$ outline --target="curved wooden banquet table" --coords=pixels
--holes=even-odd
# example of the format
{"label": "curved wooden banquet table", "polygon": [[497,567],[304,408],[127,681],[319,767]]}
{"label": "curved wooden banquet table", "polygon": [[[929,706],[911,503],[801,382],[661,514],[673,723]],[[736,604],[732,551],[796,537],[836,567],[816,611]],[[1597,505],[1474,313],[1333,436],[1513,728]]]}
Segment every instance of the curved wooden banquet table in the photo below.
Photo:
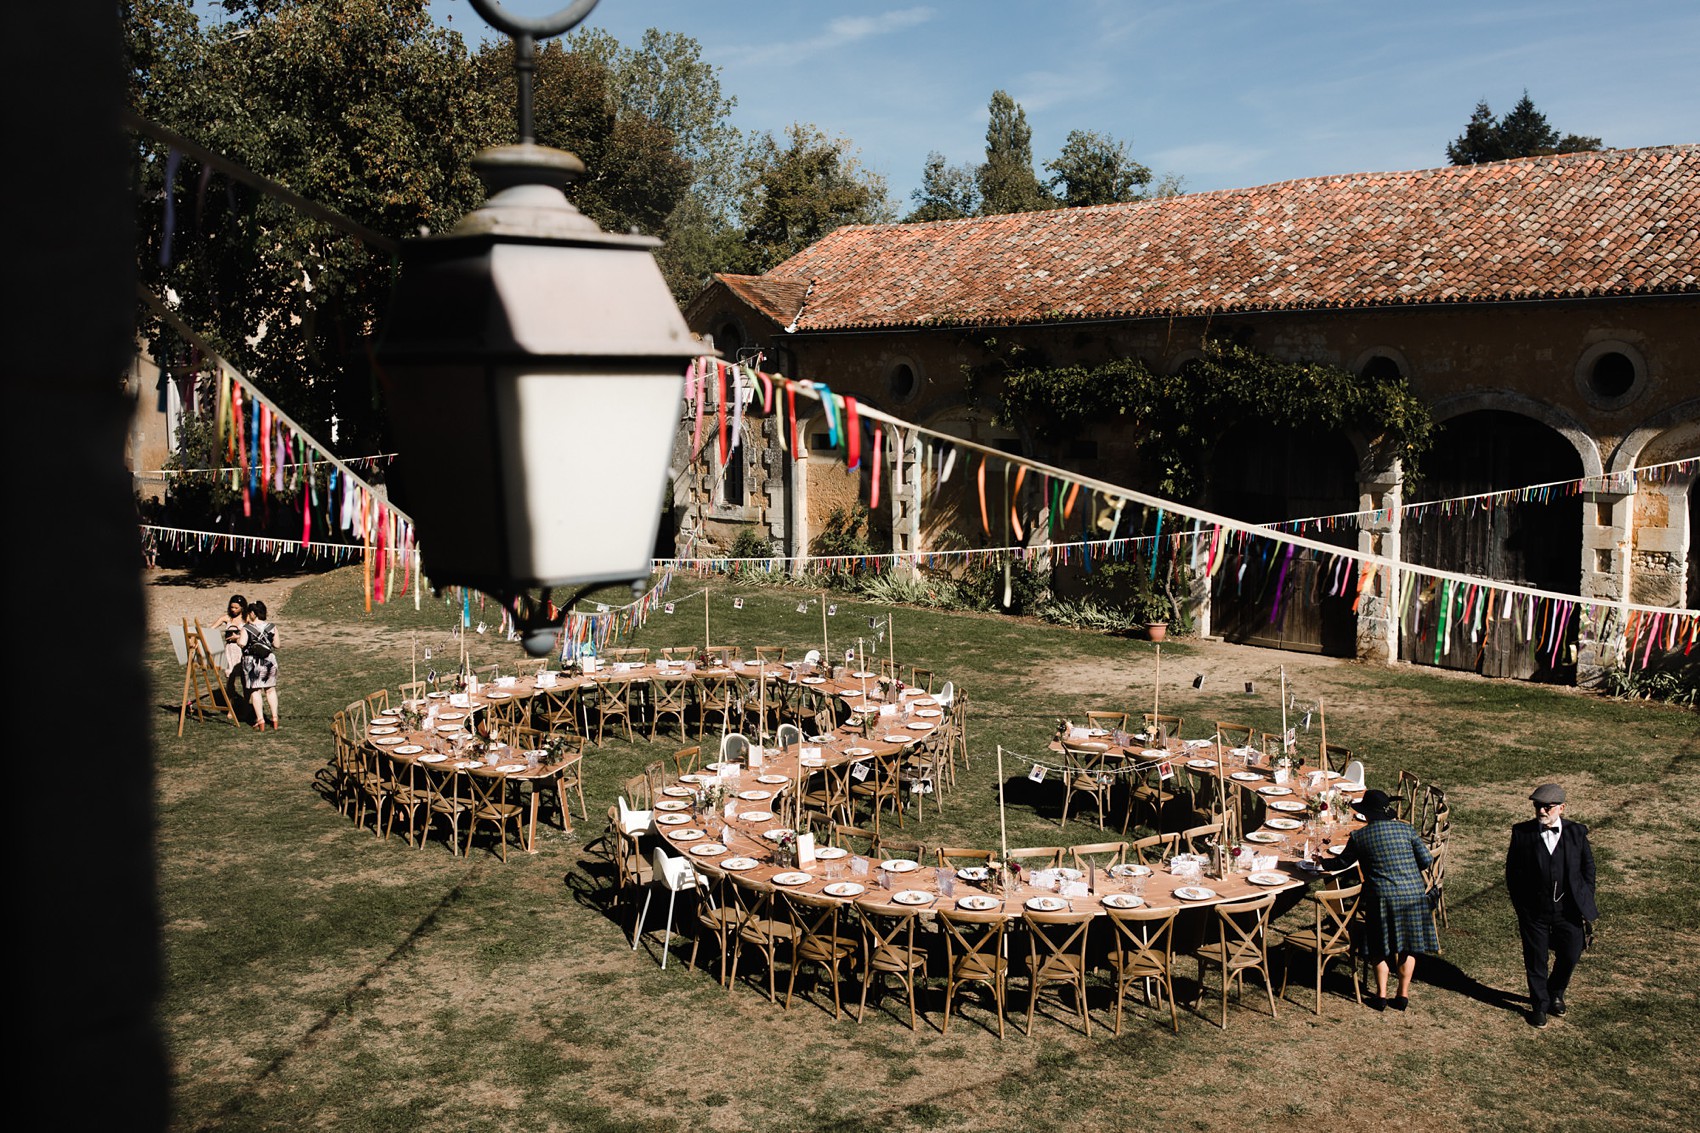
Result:
{"label": "curved wooden banquet table", "polygon": [[[533,784],[525,830],[524,851],[536,854],[536,828],[543,785],[558,778],[583,757],[576,752],[555,761],[541,755],[533,762],[526,751],[502,744],[482,761],[452,751],[455,735],[471,737],[470,728],[478,712],[493,701],[487,696],[472,694],[464,704],[451,704],[449,694],[442,694],[438,726],[433,730],[408,730],[400,727],[400,708],[382,710],[368,725],[365,743],[407,766],[430,764],[479,775],[498,775],[511,782],[527,781]],[[565,828],[571,830],[570,813],[564,795],[559,799]],[[517,688],[489,689],[500,697],[521,695]]]}
{"label": "curved wooden banquet table", "polygon": [[[655,831],[674,853],[688,856],[694,867],[707,874],[736,872],[786,888],[850,902],[861,900],[932,910],[955,907],[1019,917],[1030,900],[1052,906],[1043,911],[1106,912],[1107,906],[1196,909],[1247,900],[1268,892],[1287,893],[1295,902],[1303,886],[1330,877],[1326,864],[1362,822],[1354,819],[1333,824],[1332,848],[1320,847],[1315,869],[1302,864],[1302,848],[1296,852],[1284,843],[1290,834],[1302,839],[1302,830],[1260,829],[1272,839],[1249,838],[1259,853],[1277,858],[1275,870],[1231,873],[1227,878],[1176,876],[1163,865],[1097,873],[1095,891],[1083,896],[1059,897],[1055,891],[1022,882],[1002,894],[957,873],[952,897],[940,894],[940,873],[925,861],[880,878],[880,862],[869,858],[867,874],[851,874],[853,855],[843,854],[791,869],[774,865],[772,835],[785,828],[770,800],[792,787],[799,771],[814,769],[798,763],[795,748],[766,757],[759,768],[743,770],[735,789],[736,807],[731,818],[690,811],[690,785],[664,789]],[[1277,786],[1268,772],[1246,767],[1244,756],[1224,751],[1224,767],[1225,781],[1252,793]],[[1172,750],[1139,748],[1136,756],[1154,764],[1168,758],[1190,771],[1215,774],[1215,753],[1187,755],[1189,748],[1179,744]],[[825,759],[872,758],[862,752],[877,741],[842,735],[836,744],[821,749]],[[1296,784],[1271,800],[1303,803],[1304,790]],[[1202,888],[1198,897],[1181,891]],[[750,798],[749,789],[769,794]],[[1071,880],[1089,880],[1078,872]]]}

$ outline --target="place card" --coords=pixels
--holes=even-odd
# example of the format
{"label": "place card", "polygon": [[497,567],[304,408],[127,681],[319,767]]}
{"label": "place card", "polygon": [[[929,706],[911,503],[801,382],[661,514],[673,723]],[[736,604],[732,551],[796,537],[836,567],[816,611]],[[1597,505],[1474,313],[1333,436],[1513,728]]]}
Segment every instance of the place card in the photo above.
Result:
{"label": "place card", "polygon": [[805,833],[798,836],[795,846],[796,860],[798,865],[803,868],[811,866],[816,860],[815,836],[811,833]]}

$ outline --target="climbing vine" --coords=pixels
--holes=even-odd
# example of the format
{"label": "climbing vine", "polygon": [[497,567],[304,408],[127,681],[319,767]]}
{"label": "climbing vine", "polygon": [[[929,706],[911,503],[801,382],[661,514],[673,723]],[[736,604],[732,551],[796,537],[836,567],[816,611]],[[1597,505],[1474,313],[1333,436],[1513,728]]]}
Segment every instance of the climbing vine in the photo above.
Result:
{"label": "climbing vine", "polygon": [[1040,441],[1069,436],[1102,424],[1131,441],[1161,494],[1191,499],[1202,483],[1209,449],[1231,426],[1248,419],[1279,427],[1326,429],[1357,428],[1373,436],[1389,455],[1398,455],[1411,471],[1429,442],[1433,424],[1427,408],[1399,377],[1360,376],[1336,365],[1283,361],[1231,342],[1207,341],[1201,354],[1175,374],[1156,374],[1137,359],[1117,359],[1093,365],[1047,365],[1028,349],[1012,345],[998,352],[998,361],[976,369],[971,379],[978,392],[999,379],[995,420],[1006,427],[1024,426]]}

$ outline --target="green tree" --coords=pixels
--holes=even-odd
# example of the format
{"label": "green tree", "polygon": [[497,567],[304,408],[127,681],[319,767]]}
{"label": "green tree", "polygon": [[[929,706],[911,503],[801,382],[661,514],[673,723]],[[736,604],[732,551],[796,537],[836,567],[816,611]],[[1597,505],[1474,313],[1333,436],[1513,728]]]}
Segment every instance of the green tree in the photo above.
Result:
{"label": "green tree", "polygon": [[1502,118],[1496,118],[1486,100],[1478,102],[1463,133],[1445,147],[1448,158],[1452,165],[1466,165],[1525,157],[1598,150],[1603,146],[1600,138],[1568,134],[1561,136],[1536,107],[1526,89],[1513,109]]}
{"label": "green tree", "polygon": [[1044,165],[1053,174],[1047,184],[1067,208],[1100,205],[1142,199],[1144,188],[1151,183],[1152,174],[1149,168],[1133,159],[1126,144],[1109,136],[1090,131],[1075,130],[1070,132],[1058,157]]}
{"label": "green tree", "polygon": [[[123,12],[134,110],[379,233],[397,237],[447,227],[484,196],[468,159],[494,132],[499,110],[470,80],[469,57],[460,38],[433,24],[424,0],[230,0],[228,22],[202,24],[181,0],[135,0]],[[309,429],[328,443],[334,419],[340,448],[350,453],[382,451],[384,429],[368,359],[368,339],[389,297],[390,258],[308,215],[192,162],[172,162],[166,147],[142,141],[140,282],[158,295],[175,294],[181,315]],[[168,363],[188,355],[173,333],[143,323],[157,358]]]}
{"label": "green tree", "polygon": [[980,215],[992,215],[1052,208],[1056,202],[1034,172],[1030,131],[1023,108],[1004,91],[998,90],[993,93],[989,106],[990,115],[986,135],[986,159],[976,170],[976,183],[981,199]]}
{"label": "green tree", "polygon": [[975,166],[965,164],[952,166],[947,164],[943,155],[935,151],[929,153],[924,167],[922,185],[910,193],[917,206],[904,219],[905,223],[957,219],[972,216],[979,212],[980,202]]}
{"label": "green tree", "polygon": [[813,125],[794,124],[786,129],[784,145],[767,132],[756,136],[745,158],[746,179],[739,210],[743,223],[744,271],[763,272],[845,224],[886,222],[894,219],[883,177],[861,166],[848,139],[830,137]]}

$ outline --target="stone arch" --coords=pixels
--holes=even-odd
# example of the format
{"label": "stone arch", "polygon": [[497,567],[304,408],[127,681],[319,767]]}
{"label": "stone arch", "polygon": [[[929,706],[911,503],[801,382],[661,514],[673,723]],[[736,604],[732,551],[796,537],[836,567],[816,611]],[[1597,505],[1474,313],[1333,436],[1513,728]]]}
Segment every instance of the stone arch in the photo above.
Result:
{"label": "stone arch", "polygon": [[1388,359],[1397,369],[1400,375],[1408,380],[1412,374],[1412,368],[1407,357],[1397,348],[1386,345],[1377,345],[1360,352],[1347,367],[1352,373],[1361,375],[1374,359],[1380,357]]}
{"label": "stone arch", "polygon": [[[1646,419],[1643,423],[1628,431],[1611,454],[1609,471],[1618,472],[1686,455],[1700,455],[1700,399],[1680,403]],[[1656,456],[1652,459],[1643,459],[1643,454],[1653,453],[1655,449],[1683,449],[1688,450],[1675,456]]]}
{"label": "stone arch", "polygon": [[1582,463],[1584,477],[1596,477],[1602,475],[1604,468],[1598,442],[1575,417],[1563,410],[1509,390],[1495,389],[1476,391],[1442,399],[1431,405],[1431,415],[1437,424],[1475,411],[1498,410],[1529,418],[1547,426],[1564,438],[1575,450]]}

